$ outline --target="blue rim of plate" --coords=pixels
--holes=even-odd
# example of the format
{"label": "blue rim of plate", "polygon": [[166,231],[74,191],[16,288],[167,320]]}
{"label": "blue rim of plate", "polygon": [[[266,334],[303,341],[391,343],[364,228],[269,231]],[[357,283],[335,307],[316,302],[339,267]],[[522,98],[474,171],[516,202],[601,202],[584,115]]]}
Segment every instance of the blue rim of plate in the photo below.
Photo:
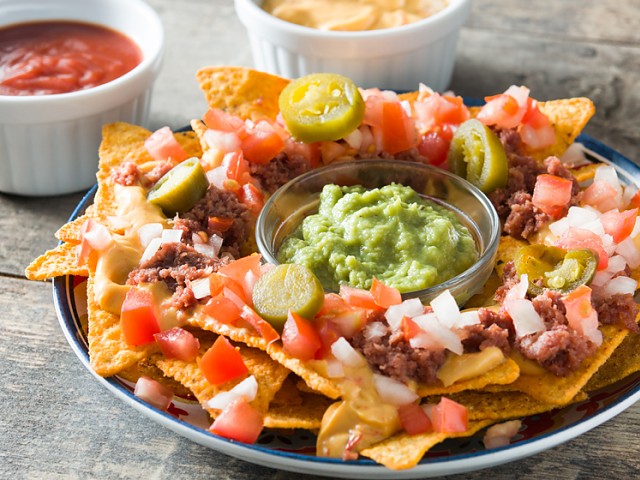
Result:
{"label": "blue rim of plate", "polygon": [[[520,440],[516,437],[511,445],[484,451],[479,437],[482,431],[469,439],[451,439],[443,442],[452,453],[431,456],[427,454],[415,468],[401,471],[390,470],[368,459],[361,459],[347,462],[337,459],[325,458],[262,446],[258,444],[250,445],[238,443],[210,433],[147,404],[133,395],[132,391],[116,378],[104,378],[97,375],[90,366],[87,339],[81,327],[75,304],[73,288],[73,276],[56,277],[53,282],[53,296],[56,312],[65,337],[76,355],[97,381],[117,397],[158,423],[204,446],[250,462],[273,468],[332,477],[341,476],[365,475],[369,478],[423,478],[482,469],[527,457],[558,445],[592,429],[617,415],[640,399],[640,371],[610,386],[593,393],[591,399],[547,413],[552,417],[575,414],[583,409],[582,418],[563,423],[547,432]],[[612,164],[628,182],[640,184],[640,167],[620,153],[585,134],[581,134],[576,141],[585,146],[585,153],[592,159]],[[92,202],[97,189],[95,184],[81,200],[71,215],[69,221],[77,219]],[[522,421],[536,425],[545,414],[526,417]],[[466,448],[460,449],[462,453],[454,453],[466,442]]]}

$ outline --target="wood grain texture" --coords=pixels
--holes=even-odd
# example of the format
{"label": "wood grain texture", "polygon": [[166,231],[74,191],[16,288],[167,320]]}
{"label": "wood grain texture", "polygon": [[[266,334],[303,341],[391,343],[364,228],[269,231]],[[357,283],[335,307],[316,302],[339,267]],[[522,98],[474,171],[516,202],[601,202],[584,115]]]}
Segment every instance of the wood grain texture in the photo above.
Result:
{"label": "wood grain texture", "polygon": [[[82,194],[53,198],[23,198],[0,194],[0,339],[0,473],[0,478],[25,479],[140,479],[261,479],[272,480],[321,478],[270,469],[222,455],[183,438],[154,423],[110,394],[82,365],[68,345],[58,325],[53,306],[50,283],[28,282],[20,277],[29,261],[56,244],[53,234],[69,215]],[[598,111],[586,131],[637,161],[640,133],[640,7],[637,1],[599,0],[535,0],[527,3],[504,0],[474,0],[472,15],[460,38],[452,87],[460,94],[477,97],[498,92],[515,82],[528,85],[536,98],[545,99],[586,95],[594,100]],[[148,128],[185,126],[206,107],[194,78],[196,70],[208,64],[252,65],[248,41],[230,0],[148,0],[163,18],[167,42],[165,63],[156,83]],[[607,423],[567,443],[524,460],[473,473],[450,476],[449,479],[547,479],[640,478],[640,405],[635,405]]]}

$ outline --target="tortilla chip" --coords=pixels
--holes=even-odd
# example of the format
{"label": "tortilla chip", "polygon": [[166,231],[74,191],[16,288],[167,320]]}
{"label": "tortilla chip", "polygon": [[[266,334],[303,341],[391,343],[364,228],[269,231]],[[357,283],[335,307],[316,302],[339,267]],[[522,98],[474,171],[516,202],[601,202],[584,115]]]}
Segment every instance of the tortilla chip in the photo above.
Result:
{"label": "tortilla chip", "polygon": [[520,374],[520,370],[516,362],[507,357],[506,361],[487,372],[477,377],[467,380],[457,382],[447,387],[440,385],[420,386],[416,392],[422,397],[433,395],[445,395],[466,390],[476,390],[491,384],[510,384],[516,380]]}
{"label": "tortilla chip", "polygon": [[160,383],[171,390],[175,395],[184,398],[194,397],[190,390],[175,380],[164,375],[163,372],[154,365],[149,363],[145,360],[122,371],[117,376],[132,383],[136,383],[140,377],[144,376]]}
{"label": "tortilla chip", "polygon": [[88,269],[86,265],[80,266],[78,265],[75,245],[64,243],[40,256],[33,261],[25,270],[26,277],[31,280],[43,280],[66,275],[88,276]]}
{"label": "tortilla chip", "polygon": [[491,420],[481,420],[479,421],[470,421],[466,431],[459,433],[432,433],[413,435],[409,435],[405,433],[395,435],[379,443],[360,452],[364,456],[368,457],[381,464],[393,470],[399,470],[411,468],[418,464],[418,463],[429,449],[447,439],[452,438],[468,437],[473,435],[483,428],[493,423]]}
{"label": "tortilla chip", "polygon": [[582,97],[575,98],[549,101],[539,103],[540,111],[548,117],[556,133],[556,142],[552,145],[541,150],[529,150],[528,153],[537,160],[541,161],[550,156],[555,156],[560,157],[573,142],[581,132],[590,119],[595,113],[595,107],[593,103],[590,99]]}
{"label": "tortilla chip", "polygon": [[[578,369],[564,377],[558,377],[550,372],[546,372],[540,375],[529,375],[521,374],[517,380],[510,385],[504,387],[506,391],[516,389],[529,395],[538,401],[552,405],[566,405],[579,393],[594,374],[607,360],[628,334],[628,330],[609,325],[605,325],[600,328],[603,335],[603,342],[594,355],[586,358]],[[499,386],[490,388],[494,391],[498,391],[502,388]]]}
{"label": "tortilla chip", "polygon": [[299,379],[295,380],[290,375],[283,384],[281,389],[277,392],[269,407],[269,409],[264,418],[265,427],[271,428],[319,430],[321,424],[322,418],[326,410],[334,401],[322,395],[297,390],[296,385]]}
{"label": "tortilla chip", "polygon": [[[524,417],[545,412],[565,406],[549,404],[539,401],[524,393],[515,391],[497,393],[485,391],[474,391],[470,390],[447,396],[453,400],[463,405],[468,409],[469,420],[489,420],[500,421],[513,418]],[[567,403],[566,405],[584,400],[589,397],[585,392],[580,392]],[[439,397],[425,399],[429,403],[439,403]]]}
{"label": "tortilla chip", "polygon": [[528,241],[519,240],[507,235],[505,235],[500,237],[496,258],[496,264],[495,269],[499,276],[502,277],[504,266],[507,262],[514,260],[517,251],[521,248],[529,245]]}
{"label": "tortilla chip", "polygon": [[578,182],[581,184],[591,181],[595,175],[595,171],[603,164],[597,163],[592,163],[587,165],[577,168],[571,170],[571,172]]}
{"label": "tortilla chip", "polygon": [[87,283],[87,302],[89,330],[88,334],[90,363],[93,370],[99,375],[105,377],[115,375],[128,368],[147,357],[151,353],[157,351],[159,347],[154,343],[137,347],[129,346],[123,339],[119,316],[113,314],[101,309],[96,300],[93,285],[93,278],[90,277]]}
{"label": "tortilla chip", "polygon": [[[204,408],[214,419],[220,411],[209,407],[205,403],[221,392],[228,391],[241,382],[244,378],[234,380],[218,385],[211,384],[207,381],[199,367],[199,358],[213,345],[214,339],[210,337],[205,340],[201,340],[200,357],[190,362],[174,359],[169,359],[161,355],[154,355],[151,360],[165,375],[174,379],[179,382],[191,391]],[[269,358],[264,352],[241,345],[237,347],[250,374],[254,376],[258,384],[258,392],[256,398],[250,403],[261,413],[267,412],[269,404],[287,376],[289,371]]]}
{"label": "tortilla chip", "polygon": [[87,210],[85,214],[78,217],[74,220],[65,224],[55,233],[55,236],[59,241],[77,244],[81,242],[80,233],[82,226],[88,219],[91,215],[88,210],[95,210],[93,203]]}
{"label": "tortilla chip", "polygon": [[595,374],[589,381],[585,387],[585,391],[594,391],[614,383],[630,375],[640,371],[640,335],[636,334],[630,334],[624,339],[620,345],[606,362]]}
{"label": "tortilla chip", "polygon": [[287,79],[274,75],[243,67],[213,66],[203,68],[196,73],[196,78],[205,95],[209,107],[218,108],[246,119],[258,120],[264,118],[275,119],[280,110],[278,104],[279,94],[289,82]]}

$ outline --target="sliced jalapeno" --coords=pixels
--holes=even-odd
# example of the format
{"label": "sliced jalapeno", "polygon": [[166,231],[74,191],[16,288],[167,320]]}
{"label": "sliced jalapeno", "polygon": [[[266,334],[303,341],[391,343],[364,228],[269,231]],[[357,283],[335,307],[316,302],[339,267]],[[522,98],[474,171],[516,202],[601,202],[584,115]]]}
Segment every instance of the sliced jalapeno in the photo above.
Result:
{"label": "sliced jalapeno", "polygon": [[365,103],[357,87],[352,80],[340,75],[325,73],[318,73],[301,77],[287,85],[280,94],[279,105],[285,124],[293,136],[298,140],[305,142],[330,141],[341,139],[357,128],[364,118]]}
{"label": "sliced jalapeno", "polygon": [[163,211],[168,217],[172,217],[177,213],[182,213],[192,208],[204,195],[209,185],[206,175],[202,166],[197,158],[193,157],[184,161],[176,166],[164,175],[149,191],[147,197],[148,201],[161,207]]}
{"label": "sliced jalapeno", "polygon": [[506,185],[508,178],[508,163],[504,147],[495,133],[488,127],[476,119],[471,119],[462,123],[454,135],[451,142],[448,155],[448,160],[451,170],[456,174],[468,180],[486,194]]}
{"label": "sliced jalapeno", "polygon": [[541,294],[545,288],[567,293],[584,284],[588,284],[595,274],[599,260],[592,250],[586,249],[579,249],[567,251],[557,247],[542,245],[531,245],[519,249],[514,259],[514,264],[518,275],[527,274],[529,279],[528,293],[535,295]]}

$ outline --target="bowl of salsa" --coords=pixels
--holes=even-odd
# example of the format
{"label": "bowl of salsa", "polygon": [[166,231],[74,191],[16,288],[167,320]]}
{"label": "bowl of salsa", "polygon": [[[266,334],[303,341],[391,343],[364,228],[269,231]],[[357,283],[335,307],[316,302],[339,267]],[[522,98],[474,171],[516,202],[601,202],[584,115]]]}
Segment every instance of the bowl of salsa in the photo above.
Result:
{"label": "bowl of salsa", "polygon": [[493,269],[499,238],[499,218],[485,195],[467,181],[446,171],[424,164],[406,161],[377,159],[335,163],[299,176],[276,191],[265,204],[256,224],[256,243],[265,260],[272,263],[296,263],[304,265],[314,272],[327,291],[337,291],[342,284],[358,288],[369,289],[374,277],[386,284],[400,290],[404,298],[418,297],[425,303],[447,288],[459,303],[464,303],[484,285]]}
{"label": "bowl of salsa", "polygon": [[145,125],[147,120],[152,86],[161,66],[164,40],[163,28],[157,13],[142,0],[63,0],[44,4],[36,0],[11,1],[0,0],[0,146],[0,192],[33,196],[58,195],[87,189],[96,182],[97,156],[103,124],[122,121]]}

